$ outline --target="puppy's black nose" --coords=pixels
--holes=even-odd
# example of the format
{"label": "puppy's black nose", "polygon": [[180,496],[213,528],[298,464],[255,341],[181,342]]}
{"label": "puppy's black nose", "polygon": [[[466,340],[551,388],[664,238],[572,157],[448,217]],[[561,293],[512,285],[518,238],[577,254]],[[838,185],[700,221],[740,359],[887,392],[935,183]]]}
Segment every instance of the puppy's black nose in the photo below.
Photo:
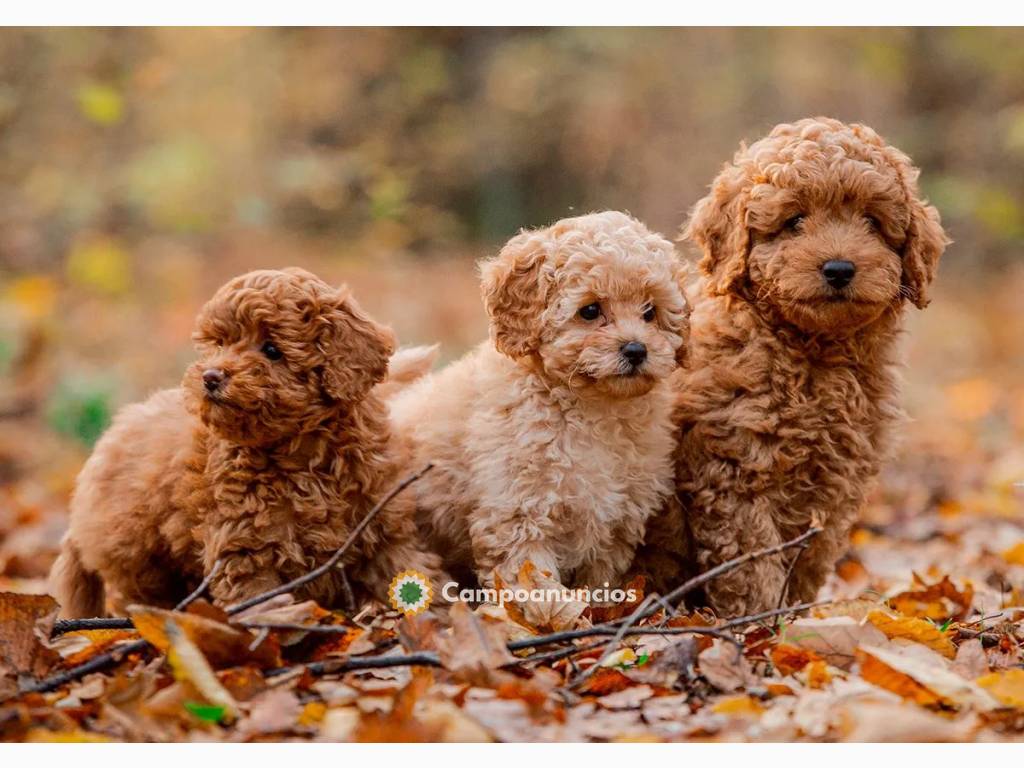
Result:
{"label": "puppy's black nose", "polygon": [[620,349],[621,354],[633,367],[637,367],[645,361],[647,356],[647,348],[643,343],[635,341],[630,341],[623,345]]}
{"label": "puppy's black nose", "polygon": [[210,368],[203,372],[202,377],[205,388],[210,392],[216,391],[226,378],[226,374],[222,369],[214,368]]}
{"label": "puppy's black nose", "polygon": [[821,272],[829,286],[835,289],[841,289],[848,285],[852,280],[856,272],[856,268],[853,262],[845,260],[831,260],[824,263],[821,268]]}

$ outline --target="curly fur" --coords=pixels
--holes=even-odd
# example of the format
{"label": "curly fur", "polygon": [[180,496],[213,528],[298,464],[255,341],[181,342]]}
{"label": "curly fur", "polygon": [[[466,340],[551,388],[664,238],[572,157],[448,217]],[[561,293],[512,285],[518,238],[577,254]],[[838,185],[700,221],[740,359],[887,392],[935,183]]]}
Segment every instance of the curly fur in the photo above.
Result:
{"label": "curly fur", "polygon": [[[865,126],[820,117],[777,126],[767,137],[739,151],[711,185],[710,193],[694,207],[685,235],[701,248],[703,277],[693,309],[691,362],[678,378],[680,436],[676,480],[686,518],[686,535],[672,536],[680,527],[671,510],[652,527],[640,566],[656,573],[662,589],[683,576],[665,564],[688,562],[701,572],[737,555],[796,537],[816,518],[825,528],[795,563],[789,589],[791,600],[812,600],[846,546],[848,532],[889,449],[892,427],[903,418],[899,404],[896,342],[905,305],[927,306],[929,286],[947,241],[935,209],[920,198],[911,160]],[[781,599],[792,554],[758,561],[712,582],[706,596],[722,615],[740,615],[774,607]],[[820,269],[829,259],[852,260],[857,271],[851,283],[840,291],[827,286]]]}
{"label": "curly fur", "polygon": [[[483,298],[490,320],[491,339],[443,371],[416,382],[392,401],[392,420],[413,466],[431,459],[438,468],[414,488],[422,522],[449,568],[460,574],[470,568],[481,582],[491,583],[495,569],[508,582],[526,559],[567,584],[597,586],[618,581],[630,563],[648,517],[671,492],[673,435],[670,420],[672,394],[667,380],[685,353],[688,309],[681,291],[684,270],[670,243],[623,213],[604,212],[563,220],[547,228],[519,233],[496,257],[481,264]],[[639,369],[631,371],[620,350],[630,340],[645,343],[649,357]],[[598,302],[602,313],[591,321],[579,316],[580,307]],[[642,316],[653,305],[656,315],[647,322]]]}
{"label": "curly fur", "polygon": [[[327,559],[375,502],[397,482],[385,405],[371,388],[385,377],[394,342],[392,333],[367,317],[344,289],[334,289],[303,269],[251,272],[230,281],[201,309],[194,337],[200,357],[186,372],[181,388],[158,392],[145,402],[123,408],[83,468],[72,499],[70,527],[52,577],[64,616],[96,615],[103,606],[103,585],[112,590],[116,602],[172,605],[189,593],[219,558],[225,566],[210,588],[215,601],[222,606],[250,597],[303,574]],[[399,496],[362,535],[344,563],[355,585],[383,599],[393,574],[410,567],[432,575],[437,558],[417,552],[412,502]],[[341,574],[323,576],[303,589],[303,596],[331,606],[342,592]],[[213,368],[225,373],[223,384],[211,394],[204,386],[203,373]],[[272,359],[261,349],[268,340],[282,352],[280,359]]]}

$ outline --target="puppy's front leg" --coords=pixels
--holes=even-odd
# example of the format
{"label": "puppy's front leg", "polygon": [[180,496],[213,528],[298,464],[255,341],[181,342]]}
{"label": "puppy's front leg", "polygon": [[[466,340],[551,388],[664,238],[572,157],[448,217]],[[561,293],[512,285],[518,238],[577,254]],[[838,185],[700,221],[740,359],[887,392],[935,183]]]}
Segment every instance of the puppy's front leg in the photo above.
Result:
{"label": "puppy's front leg", "polygon": [[[701,573],[742,554],[782,543],[782,539],[769,510],[755,500],[753,502],[720,488],[703,492],[697,497],[695,507],[701,511],[692,517],[690,526],[697,553],[697,565]],[[786,578],[786,561],[782,555],[756,559],[709,582],[705,587],[708,600],[721,618],[732,618],[747,615],[776,607]]]}
{"label": "puppy's front leg", "polygon": [[495,572],[505,584],[517,584],[519,570],[528,560],[538,571],[550,573],[552,579],[562,581],[557,558],[543,531],[529,521],[502,519],[496,514],[482,511],[479,519],[469,528],[476,573],[482,585],[493,586]]}
{"label": "puppy's front leg", "polygon": [[222,561],[221,571],[210,584],[210,592],[216,604],[223,607],[245,600],[280,586],[284,581],[278,569],[278,560],[276,548],[268,543],[266,535],[252,531],[244,518],[217,526],[204,526],[201,537],[203,548],[204,572],[208,575],[217,559]]}

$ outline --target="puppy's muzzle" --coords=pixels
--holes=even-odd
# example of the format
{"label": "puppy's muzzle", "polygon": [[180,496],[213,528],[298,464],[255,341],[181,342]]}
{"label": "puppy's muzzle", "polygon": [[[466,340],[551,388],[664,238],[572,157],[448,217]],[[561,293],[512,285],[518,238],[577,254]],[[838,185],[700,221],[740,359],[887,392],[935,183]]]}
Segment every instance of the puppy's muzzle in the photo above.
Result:
{"label": "puppy's muzzle", "polygon": [[821,272],[827,284],[832,288],[836,290],[840,290],[848,285],[853,279],[856,272],[856,268],[853,262],[845,260],[829,260],[822,265]]}
{"label": "puppy's muzzle", "polygon": [[620,354],[633,369],[637,368],[644,363],[647,358],[647,348],[645,344],[637,341],[631,341],[622,345],[620,349]]}
{"label": "puppy's muzzle", "polygon": [[202,375],[204,386],[208,393],[214,393],[219,390],[227,378],[227,374],[224,370],[217,368],[211,368],[204,371]]}

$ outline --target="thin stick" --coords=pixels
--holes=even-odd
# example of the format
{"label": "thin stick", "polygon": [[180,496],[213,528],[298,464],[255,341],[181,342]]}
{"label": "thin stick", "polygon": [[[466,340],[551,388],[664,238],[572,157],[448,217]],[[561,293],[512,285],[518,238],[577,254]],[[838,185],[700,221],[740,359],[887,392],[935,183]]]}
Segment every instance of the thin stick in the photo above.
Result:
{"label": "thin stick", "polygon": [[810,602],[773,609],[750,615],[736,618],[728,621],[718,627],[721,629],[727,629],[744,626],[764,619],[786,614],[802,612],[811,608],[827,604],[831,602],[830,600],[820,600],[822,601]]}
{"label": "thin stick", "polygon": [[657,604],[660,599],[655,592],[646,597],[630,616],[630,620],[622,624],[616,631],[610,643],[596,663],[581,673],[576,675],[570,683],[570,687],[574,687],[591,677],[607,658],[611,655],[630,629],[638,620],[644,611]]}
{"label": "thin stick", "polygon": [[106,668],[121,661],[129,654],[141,651],[150,646],[147,640],[138,640],[113,649],[97,656],[82,664],[22,688],[20,693],[43,693],[52,691],[66,684],[80,679],[86,675]]}
{"label": "thin stick", "polygon": [[433,463],[428,463],[423,469],[407,478],[400,483],[373,507],[356,526],[343,544],[325,563],[302,576],[261,594],[229,607],[226,612],[230,615],[234,615],[253,606],[258,605],[279,595],[292,591],[313,581],[333,569],[344,555],[383,508],[400,493],[423,476],[433,468]]}
{"label": "thin stick", "polygon": [[514,662],[504,666],[508,667],[526,663],[553,662],[582,653],[600,648],[610,642],[610,640],[602,640],[587,645],[570,647],[532,655],[518,659]]}
{"label": "thin stick", "polygon": [[788,599],[791,582],[796,566],[802,555],[810,545],[809,540],[800,545],[798,550],[790,562],[788,566],[783,586],[780,592],[777,608],[782,608]]}
{"label": "thin stick", "polygon": [[130,618],[83,618],[79,619],[63,619],[56,621],[51,632],[51,637],[56,637],[73,631],[90,630],[110,630],[133,629],[134,626]]}
{"label": "thin stick", "polygon": [[222,569],[224,564],[222,560],[218,559],[214,563],[212,568],[195,590],[176,605],[174,611],[182,611],[204,594],[212,582],[219,574]]}
{"label": "thin stick", "polygon": [[[727,561],[687,581],[664,596],[664,600],[670,603],[677,603],[679,599],[703,584],[735,569],[757,558],[773,555],[791,548],[800,546],[821,532],[822,528],[812,527],[796,538],[787,542],[747,553]],[[647,607],[642,615],[637,616],[639,608],[628,617],[618,620],[633,624],[655,612],[655,608]]]}
{"label": "thin stick", "polygon": [[267,671],[264,676],[268,678],[276,677],[297,670],[302,670],[313,675],[332,674],[363,670],[407,666],[423,666],[440,667],[441,663],[438,655],[433,652],[425,651],[411,654],[387,656],[355,657],[315,662],[288,667],[283,667]]}
{"label": "thin stick", "polygon": [[355,630],[351,627],[347,627],[343,625],[304,625],[296,623],[272,623],[250,622],[241,622],[239,625],[249,629],[268,630],[293,631],[298,631],[321,634],[346,634]]}

